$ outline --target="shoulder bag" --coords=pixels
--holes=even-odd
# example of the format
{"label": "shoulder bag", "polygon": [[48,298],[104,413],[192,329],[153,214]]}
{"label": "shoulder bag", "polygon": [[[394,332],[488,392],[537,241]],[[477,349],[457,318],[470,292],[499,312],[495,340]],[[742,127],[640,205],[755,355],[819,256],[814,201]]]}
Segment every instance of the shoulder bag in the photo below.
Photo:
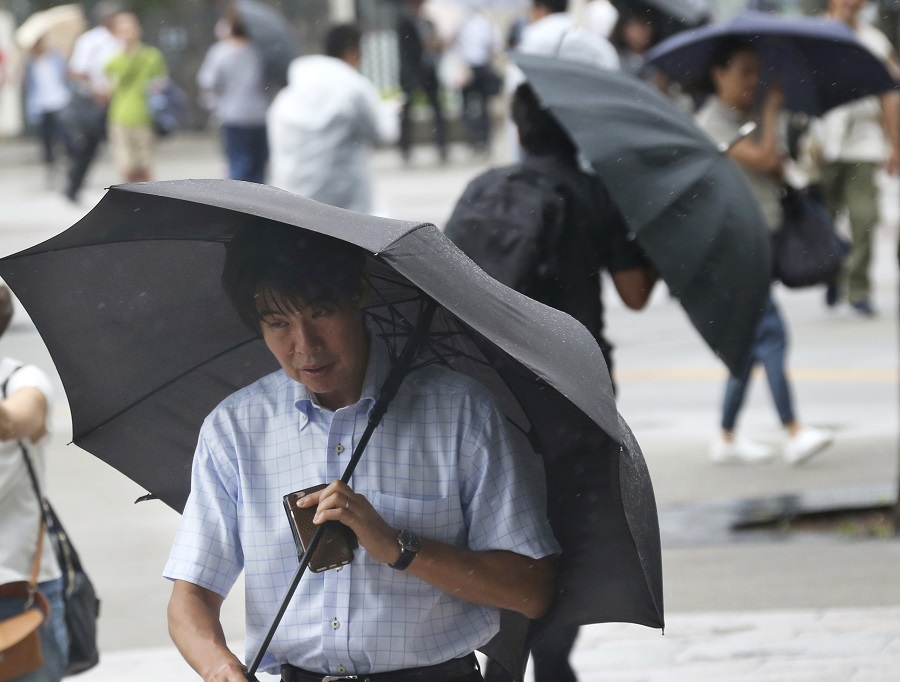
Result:
{"label": "shoulder bag", "polygon": [[42,520],[39,529],[35,556],[29,580],[10,583],[0,586],[0,598],[20,598],[25,600],[22,613],[7,619],[0,621],[0,682],[7,682],[40,668],[43,664],[40,635],[40,626],[49,614],[49,606],[45,598],[37,589],[45,527]]}
{"label": "shoulder bag", "polygon": [[773,235],[773,261],[774,277],[790,288],[802,288],[830,282],[837,276],[850,249],[850,243],[837,233],[833,219],[823,204],[812,197],[809,192],[786,187],[782,202],[784,217],[783,223]]}

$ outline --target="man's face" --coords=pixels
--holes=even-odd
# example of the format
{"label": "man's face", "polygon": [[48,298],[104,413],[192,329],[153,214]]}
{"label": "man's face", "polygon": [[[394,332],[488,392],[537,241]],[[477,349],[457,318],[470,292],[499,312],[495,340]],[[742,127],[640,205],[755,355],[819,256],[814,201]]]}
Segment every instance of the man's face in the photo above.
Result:
{"label": "man's face", "polygon": [[740,50],[733,55],[726,67],[717,67],[713,69],[713,78],[717,96],[728,105],[739,110],[748,111],[752,106],[754,97],[760,81],[759,73],[760,69],[758,56],[751,50]]}
{"label": "man's face", "polygon": [[316,395],[321,405],[332,410],[355,403],[360,397],[368,360],[368,336],[358,307],[339,308],[332,305],[309,306],[294,304],[272,294],[260,296],[259,307],[261,329],[264,341],[283,369],[291,378],[305,386]]}

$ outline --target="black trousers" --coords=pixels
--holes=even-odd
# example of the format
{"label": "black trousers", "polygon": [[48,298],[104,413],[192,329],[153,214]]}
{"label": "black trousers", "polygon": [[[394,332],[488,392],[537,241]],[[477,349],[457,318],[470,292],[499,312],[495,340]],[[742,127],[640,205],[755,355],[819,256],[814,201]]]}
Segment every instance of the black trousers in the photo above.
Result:
{"label": "black trousers", "polygon": [[105,136],[103,129],[85,130],[76,135],[72,141],[71,163],[66,191],[66,195],[72,199],[76,198],[84,183],[87,174],[96,156],[99,147]]}
{"label": "black trousers", "polygon": [[[578,627],[572,627],[556,632],[551,635],[536,642],[531,652],[535,682],[577,682],[577,677],[569,662],[569,656],[573,648],[578,632]],[[485,671],[484,682],[512,682],[512,678],[506,671],[493,661],[489,661]]]}
{"label": "black trousers", "polygon": [[47,111],[42,113],[39,123],[39,132],[43,153],[43,160],[46,165],[51,166],[55,163],[57,143],[61,142],[66,153],[70,158],[74,150],[70,136],[57,111]]}
{"label": "black trousers", "polygon": [[462,93],[463,104],[462,117],[469,145],[476,151],[486,150],[489,146],[491,135],[490,106],[492,73],[489,66],[472,66],[472,80],[462,88]]}
{"label": "black trousers", "polygon": [[414,95],[420,91],[424,93],[432,110],[433,118],[435,142],[442,158],[446,158],[448,141],[446,122],[440,98],[439,84],[436,75],[429,75],[420,80],[419,87],[404,87],[405,102],[401,110],[400,119],[400,132],[399,147],[404,158],[409,158],[412,145],[412,122],[411,115]]}

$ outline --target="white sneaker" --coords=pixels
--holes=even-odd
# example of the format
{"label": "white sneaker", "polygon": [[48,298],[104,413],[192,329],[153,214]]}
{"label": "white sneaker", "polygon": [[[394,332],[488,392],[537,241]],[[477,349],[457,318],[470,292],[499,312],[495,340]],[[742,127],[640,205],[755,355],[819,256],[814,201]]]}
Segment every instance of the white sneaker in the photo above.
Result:
{"label": "white sneaker", "polygon": [[833,442],[833,434],[829,431],[803,425],[794,436],[788,438],[784,448],[784,458],[787,463],[795,466],[801,464],[820,452]]}
{"label": "white sneaker", "polygon": [[714,463],[735,463],[754,464],[769,461],[775,454],[772,449],[764,445],[750,441],[737,438],[731,441],[726,441],[720,434],[711,443],[709,456]]}

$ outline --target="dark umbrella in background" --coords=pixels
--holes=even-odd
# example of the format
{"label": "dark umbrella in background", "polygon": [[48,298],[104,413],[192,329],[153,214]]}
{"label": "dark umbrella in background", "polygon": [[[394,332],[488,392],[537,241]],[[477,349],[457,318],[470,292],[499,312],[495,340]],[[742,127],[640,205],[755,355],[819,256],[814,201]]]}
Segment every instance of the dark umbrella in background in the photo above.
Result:
{"label": "dark umbrella in background", "polygon": [[289,20],[274,7],[259,0],[237,0],[234,7],[246,28],[250,39],[261,53],[264,63],[266,82],[271,88],[280,88],[287,84],[287,73],[290,62],[298,55],[298,43],[296,35]]}
{"label": "dark umbrella in background", "polygon": [[647,62],[656,66],[674,80],[695,91],[709,91],[708,75],[714,49],[723,39],[738,38],[752,41],[760,56],[760,71],[763,85],[780,85],[785,92],[785,108],[790,111],[819,115],[836,106],[869,95],[882,93],[893,88],[895,84],[884,64],[860,43],[849,27],[841,21],[800,17],[787,18],[766,13],[747,11],[728,21],[681,33],[658,44],[647,53]]}
{"label": "dark umbrella in background", "polygon": [[47,242],[0,260],[0,274],[23,303],[52,355],[70,402],[75,443],[99,457],[180,512],[189,493],[191,461],[202,419],[227,395],[278,367],[262,341],[243,326],[220,286],[226,244],[239,228],[269,220],[339,238],[367,251],[375,302],[365,310],[372,330],[388,342],[399,366],[402,348],[423,329],[423,315],[434,314],[416,363],[438,362],[476,378],[493,392],[514,428],[524,434],[545,462],[550,520],[563,550],[558,567],[560,593],[549,615],[534,623],[505,611],[500,634],[483,651],[520,679],[526,662],[524,643],[563,627],[599,622],[631,622],[663,627],[661,555],[655,502],[646,464],[632,433],[618,414],[606,366],[593,336],[571,317],[514,292],[490,278],[432,225],[375,218],[330,207],[268,186],[223,180],[184,180],[112,187],[100,203],[77,224]]}
{"label": "dark umbrella in background", "polygon": [[770,237],[761,213],[742,172],[689,117],[655,89],[630,76],[545,57],[519,55],[515,58],[538,97],[569,133],[611,195],[639,244],[646,252],[704,340],[734,374],[741,371],[748,360],[756,326],[769,290],[771,271]]}
{"label": "dark umbrella in background", "polygon": [[668,37],[686,29],[696,28],[709,22],[712,14],[709,4],[704,0],[612,0],[613,4],[621,15],[634,14],[647,17],[657,27],[662,37]]}

